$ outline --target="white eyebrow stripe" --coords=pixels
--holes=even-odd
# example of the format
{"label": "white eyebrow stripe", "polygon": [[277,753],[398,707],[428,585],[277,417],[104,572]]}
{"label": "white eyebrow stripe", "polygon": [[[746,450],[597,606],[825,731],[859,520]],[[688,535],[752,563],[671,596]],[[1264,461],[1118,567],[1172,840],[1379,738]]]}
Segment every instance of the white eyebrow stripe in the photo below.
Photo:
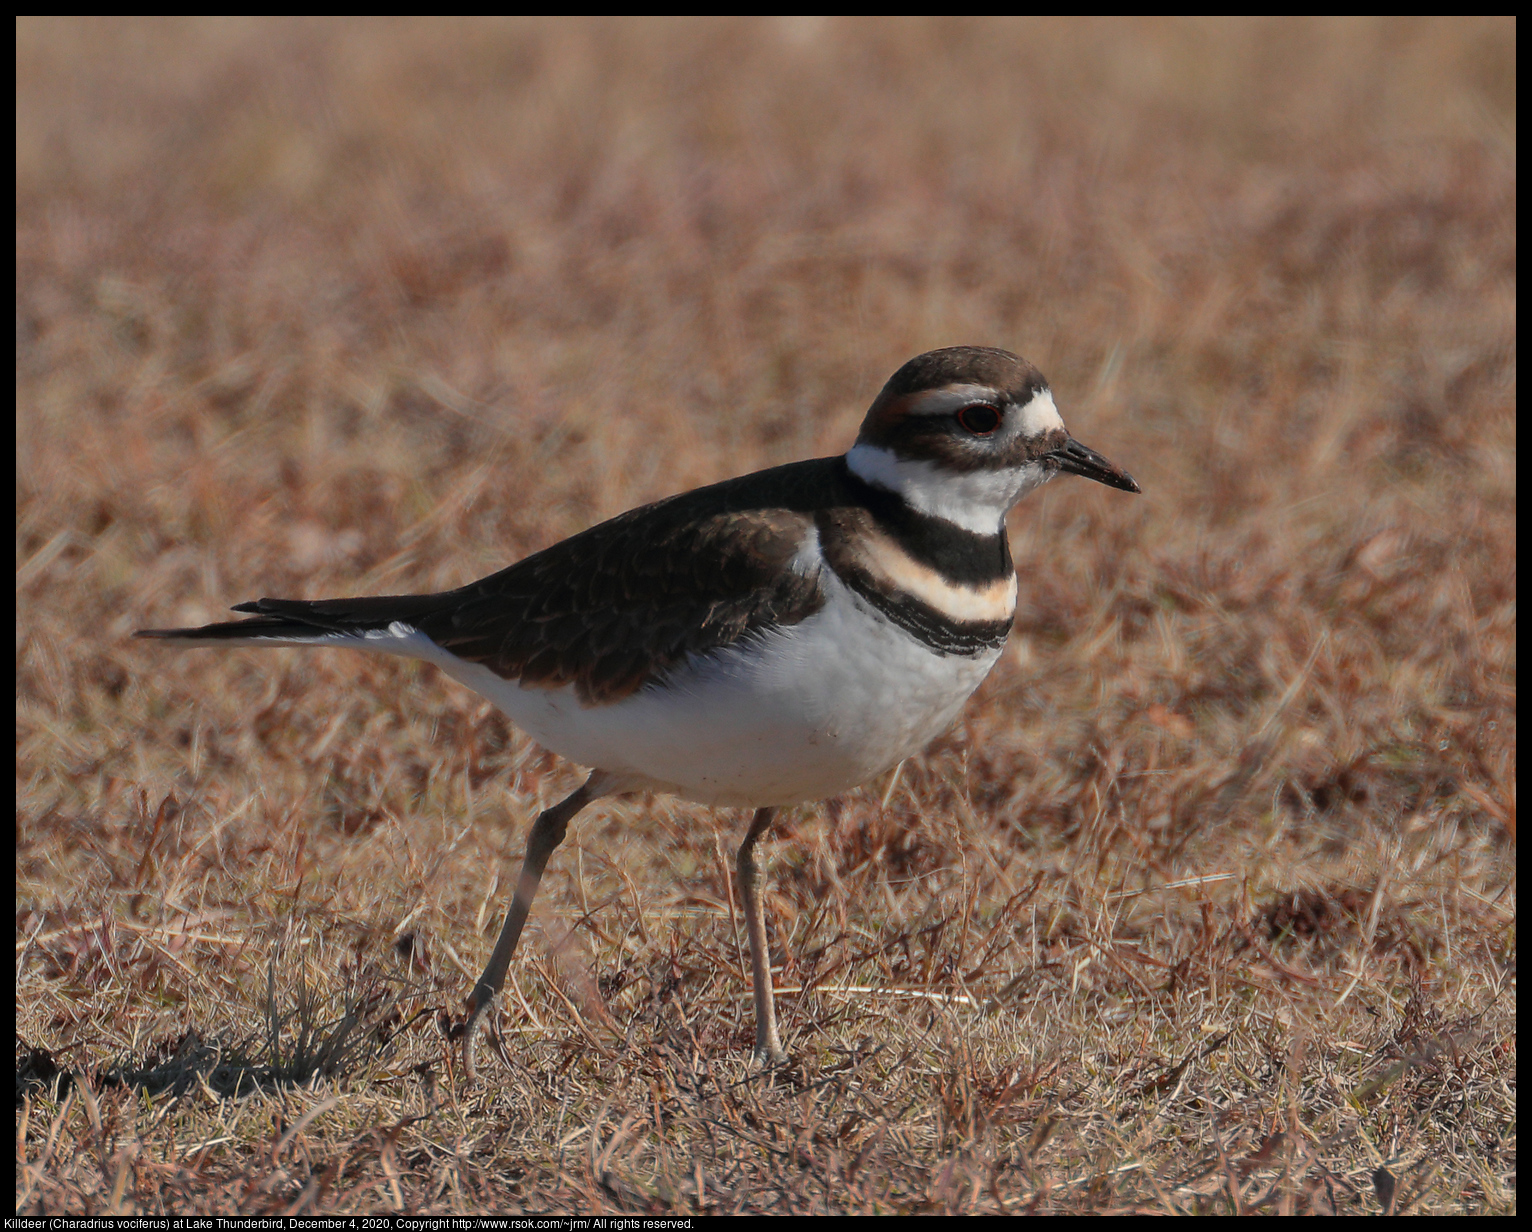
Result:
{"label": "white eyebrow stripe", "polygon": [[965,406],[980,402],[1000,407],[1004,405],[1004,397],[999,391],[991,387],[965,384],[958,384],[921,392],[910,397],[905,404],[906,413],[913,415],[930,416],[950,414]]}

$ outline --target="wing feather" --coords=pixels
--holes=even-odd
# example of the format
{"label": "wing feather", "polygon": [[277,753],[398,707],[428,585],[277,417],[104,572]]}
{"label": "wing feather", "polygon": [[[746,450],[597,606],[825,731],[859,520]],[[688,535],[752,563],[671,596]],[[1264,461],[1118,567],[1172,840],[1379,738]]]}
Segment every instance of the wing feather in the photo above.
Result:
{"label": "wing feather", "polygon": [[815,513],[845,497],[833,459],[817,459],[733,479],[625,513],[460,589],[440,594],[309,601],[264,599],[236,607],[254,618],[196,629],[148,631],[148,635],[199,641],[320,641],[333,634],[359,634],[404,622],[455,655],[525,685],[555,688],[572,684],[583,703],[614,702],[661,678],[690,659],[768,630],[797,624],[824,606],[825,594],[817,563],[805,567],[799,552],[815,531]]}

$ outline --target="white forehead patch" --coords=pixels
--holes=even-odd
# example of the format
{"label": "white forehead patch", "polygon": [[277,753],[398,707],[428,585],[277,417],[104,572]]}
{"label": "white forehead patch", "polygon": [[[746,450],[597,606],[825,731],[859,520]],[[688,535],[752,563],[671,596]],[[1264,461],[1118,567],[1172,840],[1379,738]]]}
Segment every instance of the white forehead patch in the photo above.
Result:
{"label": "white forehead patch", "polygon": [[1050,390],[1044,388],[1036,393],[1026,404],[1019,408],[1019,420],[1022,435],[1027,438],[1035,437],[1049,431],[1063,428],[1064,424],[1055,404]]}

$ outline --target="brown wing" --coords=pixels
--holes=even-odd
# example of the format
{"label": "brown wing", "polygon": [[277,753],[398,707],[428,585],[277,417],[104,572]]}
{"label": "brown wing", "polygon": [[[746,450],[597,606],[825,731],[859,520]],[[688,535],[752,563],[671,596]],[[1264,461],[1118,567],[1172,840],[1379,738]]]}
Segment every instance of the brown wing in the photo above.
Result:
{"label": "brown wing", "polygon": [[402,620],[454,654],[528,686],[574,686],[581,701],[592,704],[615,701],[662,677],[690,655],[714,650],[777,627],[793,625],[822,608],[825,596],[816,570],[795,570],[790,563],[814,528],[815,511],[844,498],[832,459],[819,459],[729,480],[623,514],[458,590],[432,595],[309,601],[263,599],[234,609],[260,614],[253,620],[157,635],[277,639],[307,627],[317,634],[358,633]]}

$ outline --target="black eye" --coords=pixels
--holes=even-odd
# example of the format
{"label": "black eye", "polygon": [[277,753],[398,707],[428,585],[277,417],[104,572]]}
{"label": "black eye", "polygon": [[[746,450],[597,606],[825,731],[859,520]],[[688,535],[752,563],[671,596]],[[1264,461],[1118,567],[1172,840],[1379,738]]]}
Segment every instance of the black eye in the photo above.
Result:
{"label": "black eye", "polygon": [[965,407],[956,413],[956,419],[959,425],[972,434],[979,436],[989,435],[997,429],[1001,421],[1001,414],[994,406],[980,403]]}

